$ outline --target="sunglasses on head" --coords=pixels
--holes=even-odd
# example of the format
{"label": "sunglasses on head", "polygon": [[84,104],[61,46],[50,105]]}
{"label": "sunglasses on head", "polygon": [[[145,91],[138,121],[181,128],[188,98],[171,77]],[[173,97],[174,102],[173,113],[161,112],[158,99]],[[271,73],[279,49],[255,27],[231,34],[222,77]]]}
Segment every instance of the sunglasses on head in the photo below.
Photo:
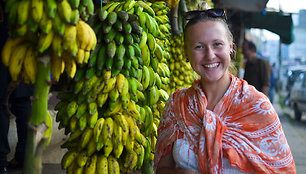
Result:
{"label": "sunglasses on head", "polygon": [[191,11],[187,12],[184,14],[184,18],[187,20],[190,20],[198,18],[202,16],[206,16],[214,18],[221,18],[226,19],[225,9],[224,11],[224,9],[214,8],[213,9],[203,10]]}

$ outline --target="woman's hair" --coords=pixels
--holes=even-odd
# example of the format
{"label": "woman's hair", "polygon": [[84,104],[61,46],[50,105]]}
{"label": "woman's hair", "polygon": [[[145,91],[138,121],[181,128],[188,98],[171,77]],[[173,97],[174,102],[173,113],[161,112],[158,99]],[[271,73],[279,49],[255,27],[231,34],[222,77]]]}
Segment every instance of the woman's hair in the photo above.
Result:
{"label": "woman's hair", "polygon": [[233,36],[230,30],[228,25],[225,20],[226,19],[224,19],[220,17],[216,18],[217,17],[211,17],[204,15],[199,15],[199,17],[197,17],[188,21],[188,22],[184,28],[184,40],[186,44],[186,38],[187,40],[186,34],[189,28],[194,25],[200,22],[212,21],[216,21],[222,23],[226,30],[226,33],[231,44],[232,43],[234,46],[233,39],[234,41]]}

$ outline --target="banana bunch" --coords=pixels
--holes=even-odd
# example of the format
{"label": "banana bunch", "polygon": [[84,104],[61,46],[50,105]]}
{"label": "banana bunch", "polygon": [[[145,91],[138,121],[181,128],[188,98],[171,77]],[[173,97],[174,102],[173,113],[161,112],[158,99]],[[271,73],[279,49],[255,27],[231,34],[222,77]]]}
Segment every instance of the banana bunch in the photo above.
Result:
{"label": "banana bunch", "polygon": [[214,6],[212,0],[203,0],[205,1],[199,0],[185,0],[186,6],[188,10],[188,11],[199,10],[204,10],[211,7],[212,8]]}
{"label": "banana bunch", "polygon": [[[175,7],[179,4],[180,0],[164,0],[161,2],[165,2],[170,9],[174,8]],[[158,2],[158,0],[150,0],[150,2],[155,3],[153,2]]]}
{"label": "banana bunch", "polygon": [[36,32],[40,32],[45,34],[45,35],[54,30],[61,33],[63,35],[67,24],[76,25],[80,17],[81,18],[86,21],[88,20],[90,16],[94,14],[94,5],[92,0],[64,0],[60,1],[52,0],[7,0],[5,7],[5,12],[8,13],[8,20],[10,28],[12,32],[13,36],[22,36],[29,32],[32,34]]}
{"label": "banana bunch", "polygon": [[187,59],[184,55],[183,37],[177,36],[172,36],[170,42],[172,46],[171,47],[170,53],[171,57],[170,61],[168,63],[171,73],[170,81],[170,87],[171,93],[175,91],[176,89],[191,86],[192,83],[197,76],[195,74],[189,62],[186,61]]}
{"label": "banana bunch", "polygon": [[57,111],[56,120],[59,124],[59,129],[65,128],[65,134],[69,134],[69,138],[61,147],[69,149],[62,160],[62,167],[67,169],[67,173],[83,173],[88,170],[86,166],[97,173],[105,171],[114,172],[129,172],[139,169],[146,163],[152,163],[154,155],[159,119],[169,95],[167,91],[170,77],[170,70],[167,64],[170,54],[165,52],[170,42],[167,41],[170,33],[166,30],[161,30],[160,25],[169,28],[166,24],[167,19],[166,10],[157,15],[154,10],[169,9],[164,2],[148,3],[141,1],[128,0],[123,2],[109,2],[92,17],[89,22],[97,37],[97,46],[90,54],[87,63],[81,64],[76,64],[76,70],[73,80],[69,81],[67,91],[60,92],[58,96],[60,102],[54,107]]}
{"label": "banana bunch", "polygon": [[[2,51],[2,61],[5,66],[9,67],[11,75],[13,80],[17,80],[20,74],[22,74],[26,83],[35,83],[36,71],[36,64],[38,57],[42,54],[49,54],[52,56],[51,63],[52,75],[55,81],[59,80],[60,75],[65,70],[69,77],[73,78],[76,71],[76,63],[81,64],[88,61],[90,53],[95,47],[97,42],[95,33],[87,23],[81,19],[87,20],[94,13],[93,0],[70,1],[66,0],[61,1],[49,0],[7,0],[5,7],[5,12],[8,13],[8,21],[11,34]],[[15,47],[18,51],[11,52]]]}

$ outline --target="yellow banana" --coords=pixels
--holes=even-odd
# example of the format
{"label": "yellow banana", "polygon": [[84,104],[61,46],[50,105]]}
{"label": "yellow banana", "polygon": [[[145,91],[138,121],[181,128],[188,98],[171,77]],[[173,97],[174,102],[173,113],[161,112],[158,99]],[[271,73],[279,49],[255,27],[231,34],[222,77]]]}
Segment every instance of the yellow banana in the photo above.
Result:
{"label": "yellow banana", "polygon": [[78,48],[78,50],[76,58],[77,63],[82,64],[83,64],[85,57],[85,50],[81,48]]}
{"label": "yellow banana", "polygon": [[33,47],[30,47],[27,51],[24,61],[23,66],[24,70],[30,79],[31,83],[34,84],[36,80],[37,64],[37,53],[34,49]]}
{"label": "yellow banana", "polygon": [[77,38],[78,46],[83,49],[85,50],[90,41],[90,31],[88,30],[87,23],[83,22],[85,21],[80,20],[79,21],[76,26],[77,28]]}
{"label": "yellow banana", "polygon": [[27,20],[29,15],[29,10],[30,12],[29,8],[31,3],[30,2],[32,1],[28,0],[23,0],[18,4],[17,15],[17,19],[18,17],[17,21],[18,25],[22,25],[26,23]]}
{"label": "yellow banana", "polygon": [[5,43],[2,49],[1,55],[2,59],[2,63],[7,67],[9,66],[11,57],[11,54],[16,51],[16,46],[18,46],[24,39],[24,37],[17,37],[15,38],[9,37],[7,41]]}
{"label": "yellow banana", "polygon": [[88,158],[87,153],[84,149],[83,151],[79,152],[77,158],[76,157],[78,167],[84,167],[85,166],[87,161],[89,157]]}
{"label": "yellow banana", "polygon": [[71,14],[72,10],[70,5],[68,1],[69,0],[63,0],[59,3],[58,8],[58,12],[62,19],[66,21],[65,22],[69,24],[71,21]]}
{"label": "yellow banana", "polygon": [[54,33],[52,29],[49,33],[40,35],[38,42],[38,50],[41,54],[42,53],[49,48],[53,40],[54,34]]}
{"label": "yellow banana", "polygon": [[110,139],[113,133],[113,119],[111,117],[107,117],[105,120],[102,131],[102,136],[104,141],[105,140]]}
{"label": "yellow banana", "polygon": [[39,23],[41,19],[44,12],[44,4],[43,0],[31,0],[31,12],[33,13],[31,13],[33,20],[37,23]]}
{"label": "yellow banana", "polygon": [[104,125],[104,121],[105,121],[103,117],[102,117],[100,118],[99,118],[95,125],[93,133],[95,141],[98,142],[98,140],[102,131],[103,125]]}
{"label": "yellow banana", "polygon": [[66,50],[73,51],[74,46],[76,42],[76,38],[77,30],[76,26],[72,25],[67,25],[65,31],[63,38],[63,49]]}
{"label": "yellow banana", "polygon": [[74,76],[76,72],[76,63],[73,57],[71,55],[70,56],[68,52],[64,51],[62,55],[62,57],[65,63],[65,70],[69,78],[70,76],[71,80]]}
{"label": "yellow banana", "polygon": [[61,163],[61,165],[63,169],[67,169],[74,161],[77,157],[78,156],[78,152],[75,150],[70,150],[66,152],[62,158]]}
{"label": "yellow banana", "polygon": [[115,121],[113,122],[114,128],[114,130],[112,138],[113,142],[114,149],[118,148],[119,145],[122,144],[122,129],[119,124]]}
{"label": "yellow banana", "polygon": [[46,34],[50,32],[52,29],[53,22],[52,21],[47,15],[46,13],[43,13],[42,17],[39,23],[39,26],[42,32],[42,33]]}
{"label": "yellow banana", "polygon": [[61,57],[56,56],[58,55],[53,55],[51,59],[51,74],[55,82],[58,82],[61,74],[62,74],[62,69],[64,68],[65,64]]}
{"label": "yellow banana", "polygon": [[98,171],[95,173],[100,174],[108,174],[108,161],[106,156],[103,155],[105,154],[99,154],[98,157],[97,162],[96,166],[97,165],[96,171]]}
{"label": "yellow banana", "polygon": [[124,167],[129,168],[133,170],[136,166],[137,162],[137,155],[135,151],[132,151],[132,153],[127,153],[126,158],[125,156]]}
{"label": "yellow banana", "polygon": [[83,133],[81,137],[81,141],[80,144],[81,142],[80,146],[82,149],[85,148],[88,143],[92,137],[93,135],[93,129],[88,127],[87,127]]}
{"label": "yellow banana", "polygon": [[114,146],[118,146],[117,147],[113,149],[113,153],[116,158],[119,159],[123,151],[124,147],[125,146],[121,143]]}
{"label": "yellow banana", "polygon": [[12,51],[11,59],[9,65],[9,71],[13,81],[16,81],[18,79],[20,72],[21,71],[25,56],[26,56],[26,52],[28,48],[28,45],[26,44],[21,44],[19,45],[18,45],[14,51],[13,53]]}
{"label": "yellow banana", "polygon": [[116,75],[115,77],[111,77],[107,82],[109,83],[106,83],[106,85],[103,90],[103,93],[107,93],[111,91],[116,85],[116,78],[117,80]]}
{"label": "yellow banana", "polygon": [[118,161],[117,160],[117,159],[110,155],[108,158],[108,173],[111,174],[120,174],[120,170]]}
{"label": "yellow banana", "polygon": [[96,166],[97,160],[97,154],[92,155],[89,159],[88,159],[86,164],[85,167],[84,173],[89,174],[95,174],[96,172],[96,168],[97,164]]}
{"label": "yellow banana", "polygon": [[123,88],[124,88],[126,84],[125,85],[126,80],[125,76],[121,73],[120,72],[117,76],[116,85],[117,88],[119,93],[121,94],[123,90]]}
{"label": "yellow banana", "polygon": [[137,111],[135,102],[132,100],[131,100],[128,105],[127,111],[129,115],[130,116],[136,120],[139,121],[140,117],[140,113]]}
{"label": "yellow banana", "polygon": [[104,144],[103,151],[104,151],[104,155],[107,157],[109,157],[110,153],[112,152],[114,148],[113,144],[112,139],[107,139]]}
{"label": "yellow banana", "polygon": [[88,44],[85,49],[87,51],[89,51],[95,49],[97,42],[97,40],[96,35],[92,28],[88,25],[86,25],[88,31],[90,35],[90,40]]}
{"label": "yellow banana", "polygon": [[77,118],[74,116],[70,118],[69,121],[69,127],[71,132],[75,132],[73,131],[77,130],[78,120],[78,118]]}
{"label": "yellow banana", "polygon": [[128,124],[126,120],[124,115],[121,113],[119,112],[113,116],[115,120],[121,127],[123,131],[124,132],[128,131]]}
{"label": "yellow banana", "polygon": [[104,105],[108,98],[108,94],[110,93],[102,93],[102,92],[98,94],[97,99],[98,106],[101,107]]}

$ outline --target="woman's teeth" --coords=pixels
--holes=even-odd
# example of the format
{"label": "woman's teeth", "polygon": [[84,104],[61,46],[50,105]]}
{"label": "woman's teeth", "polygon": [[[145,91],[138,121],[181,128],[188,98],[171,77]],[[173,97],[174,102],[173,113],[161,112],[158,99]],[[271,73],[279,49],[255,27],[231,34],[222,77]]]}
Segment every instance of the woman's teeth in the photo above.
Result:
{"label": "woman's teeth", "polygon": [[203,65],[207,68],[214,68],[218,66],[220,64],[218,63],[213,63],[215,64]]}

